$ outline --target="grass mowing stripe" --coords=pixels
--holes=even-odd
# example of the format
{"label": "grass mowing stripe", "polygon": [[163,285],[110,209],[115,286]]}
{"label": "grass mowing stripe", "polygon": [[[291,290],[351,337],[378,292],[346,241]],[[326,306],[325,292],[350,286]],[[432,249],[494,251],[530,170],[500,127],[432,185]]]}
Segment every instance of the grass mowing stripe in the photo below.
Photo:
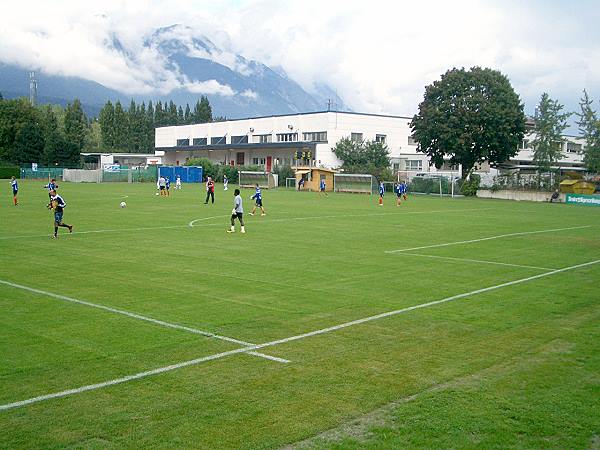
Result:
{"label": "grass mowing stripe", "polygon": [[[0,284],[2,284],[42,295],[52,297],[57,299],[91,307],[126,316],[132,318],[148,322],[165,327],[181,330],[208,337],[233,343],[247,347],[254,346],[255,344],[229,337],[220,335],[206,331],[167,322],[127,311],[85,301],[62,295],[49,292],[2,280],[0,280]],[[280,359],[257,353],[252,353],[257,356],[276,361]],[[286,360],[284,362],[290,362]]]}
{"label": "grass mowing stripe", "polygon": [[327,333],[352,326],[392,316],[407,312],[432,306],[519,284],[568,271],[600,263],[600,259],[567,267],[536,275],[464,293],[438,300],[375,315],[302,334],[251,346],[219,353],[143,372],[104,382],[89,385],[6,404],[0,406],[0,410],[7,410],[55,398],[65,397],[70,395],[102,388],[166,372],[241,353],[250,353],[256,350]]}
{"label": "grass mowing stripe", "polygon": [[561,231],[580,229],[593,227],[595,225],[586,225],[584,226],[570,227],[553,229],[511,233],[507,234],[499,235],[476,239],[438,244],[402,249],[385,251],[385,253],[391,253],[406,252],[416,250],[449,246],[470,243],[478,242],[497,239],[508,237],[534,234],[547,233]]}
{"label": "grass mowing stripe", "polygon": [[539,267],[537,266],[523,265],[483,260],[473,259],[467,258],[451,257],[435,255],[429,255],[413,253],[403,252],[399,252],[394,254],[413,256],[431,258],[437,259],[450,260],[462,262],[469,262],[505,266],[523,268],[542,270],[551,271],[557,269],[553,268]]}
{"label": "grass mowing stripe", "polygon": [[[467,212],[492,210],[494,208],[474,208],[472,209],[459,209],[455,210],[451,209],[427,211],[413,211],[393,213],[372,214],[358,214],[340,215],[318,216],[311,216],[290,218],[270,219],[262,220],[252,224],[296,221],[303,220],[312,220],[336,218],[363,217],[375,217],[392,215],[423,214],[433,214],[451,212]],[[223,224],[219,223],[205,224],[196,225],[195,222],[217,218],[227,218],[231,215],[224,215],[222,216],[215,216],[204,218],[195,219],[191,221],[186,225],[178,225],[150,227],[122,228],[93,230],[75,231],[69,235],[92,234],[109,233],[130,232],[185,228],[223,226],[227,228],[227,223]],[[7,240],[31,238],[47,238],[53,236],[49,232],[48,234],[30,235],[22,235],[0,236],[0,240]]]}

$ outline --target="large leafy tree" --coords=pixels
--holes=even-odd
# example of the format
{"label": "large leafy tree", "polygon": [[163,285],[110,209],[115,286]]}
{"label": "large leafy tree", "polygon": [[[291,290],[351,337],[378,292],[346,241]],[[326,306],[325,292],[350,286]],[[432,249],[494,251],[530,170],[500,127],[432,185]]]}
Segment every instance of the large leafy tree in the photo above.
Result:
{"label": "large leafy tree", "polygon": [[114,122],[115,118],[114,116],[115,112],[114,105],[108,100],[100,112],[99,117],[99,121],[101,132],[101,142],[104,149],[113,149],[115,146],[115,126]]}
{"label": "large leafy tree", "polygon": [[596,112],[592,106],[593,101],[589,97],[588,93],[584,89],[583,96],[580,101],[580,106],[581,112],[575,114],[580,118],[577,122],[581,136],[585,139],[584,156],[584,162],[589,172],[600,173],[600,121]]}
{"label": "large leafy tree", "polygon": [[463,178],[467,177],[477,165],[487,161],[492,164],[502,163],[516,154],[525,131],[525,117],[522,104],[506,76],[495,70],[487,68],[474,67],[469,70],[455,68],[442,75],[441,79],[426,87],[424,98],[420,104],[418,114],[414,116],[411,122],[413,137],[419,144],[418,151],[427,154],[434,165],[439,168],[447,161],[452,165],[461,164]]}
{"label": "large leafy tree", "polygon": [[77,149],[78,152],[83,148],[87,131],[88,123],[86,116],[78,99],[74,99],[73,103],[67,105],[65,113],[64,126],[65,136],[66,140],[74,145]]}
{"label": "large leafy tree", "polygon": [[537,166],[539,172],[549,172],[553,163],[560,159],[562,155],[562,135],[567,126],[567,120],[571,113],[562,113],[563,106],[558,101],[551,99],[547,93],[543,93],[539,104],[537,110],[535,121],[535,137],[532,141],[532,145],[534,152],[533,159]]}
{"label": "large leafy tree", "polygon": [[41,162],[44,148],[44,138],[40,123],[40,114],[38,110],[30,105],[27,99],[16,99],[12,100],[4,100],[0,101],[0,159],[12,163],[18,163]]}

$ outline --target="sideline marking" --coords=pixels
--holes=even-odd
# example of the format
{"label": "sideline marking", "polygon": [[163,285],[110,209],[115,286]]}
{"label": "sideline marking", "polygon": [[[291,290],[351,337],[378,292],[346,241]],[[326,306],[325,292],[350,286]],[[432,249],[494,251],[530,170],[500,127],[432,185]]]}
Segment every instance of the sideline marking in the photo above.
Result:
{"label": "sideline marking", "polygon": [[600,263],[600,259],[555,270],[541,274],[504,283],[433,301],[375,315],[302,334],[251,346],[219,353],[154,369],[99,383],[84,386],[77,388],[39,396],[24,400],[0,405],[0,411],[19,407],[55,398],[64,397],[82,392],[94,390],[174,370],[181,368],[199,364],[204,362],[223,358],[235,354],[252,352],[256,350],[327,333],[352,326],[396,315],[403,313],[436,305],[491,291],[568,271]]}
{"label": "sideline marking", "polygon": [[514,264],[492,261],[473,259],[466,258],[450,257],[434,255],[419,254],[415,253],[401,252],[397,254],[431,258],[449,260],[479,263],[506,266],[522,268],[542,270],[551,271],[557,269],[553,268],[541,267],[535,266]]}
{"label": "sideline marking", "polygon": [[484,241],[498,239],[508,237],[525,235],[545,233],[568,230],[580,229],[593,227],[593,225],[587,225],[583,226],[571,227],[552,229],[532,231],[526,232],[519,232],[500,235],[476,239],[438,244],[402,249],[385,251],[384,253],[391,253],[406,252],[416,250],[449,246],[454,245]]}
{"label": "sideline marking", "polygon": [[[58,294],[6,281],[0,279],[0,283],[11,287],[23,290],[69,302],[91,307],[126,316],[130,318],[141,320],[165,327],[186,331],[192,333],[233,343],[247,347],[253,347],[255,344],[229,337],[220,335],[206,331],[171,323],[123,310],[89,302]],[[289,361],[257,353],[253,355],[273,360],[279,360],[289,362]]]}

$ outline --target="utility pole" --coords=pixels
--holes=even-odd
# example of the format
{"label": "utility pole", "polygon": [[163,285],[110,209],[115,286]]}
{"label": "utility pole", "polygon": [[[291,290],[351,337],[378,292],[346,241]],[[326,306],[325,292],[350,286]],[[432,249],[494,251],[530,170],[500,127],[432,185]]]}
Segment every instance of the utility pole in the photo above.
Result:
{"label": "utility pole", "polygon": [[29,71],[30,83],[30,94],[29,92],[30,101],[31,105],[35,107],[37,104],[37,94],[38,86],[35,74],[35,71],[31,71],[30,73]]}

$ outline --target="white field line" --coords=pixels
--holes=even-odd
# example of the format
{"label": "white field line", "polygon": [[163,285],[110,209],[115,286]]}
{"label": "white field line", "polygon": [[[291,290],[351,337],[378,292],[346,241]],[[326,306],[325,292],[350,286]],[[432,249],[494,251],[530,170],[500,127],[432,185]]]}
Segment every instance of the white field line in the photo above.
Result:
{"label": "white field line", "polygon": [[189,222],[188,225],[190,227],[194,227],[196,222],[204,221],[213,219],[218,218],[223,218],[230,217],[230,215],[217,215],[219,216],[214,216],[210,217],[195,219]]}
{"label": "white field line", "polygon": [[541,267],[535,266],[514,264],[492,261],[474,259],[466,258],[450,257],[434,255],[419,254],[415,253],[401,252],[396,254],[439,259],[456,261],[463,262],[470,262],[486,264],[495,265],[532,269],[551,271],[557,269],[551,268]]}
{"label": "white field line", "polygon": [[[89,302],[58,294],[10,282],[4,280],[0,280],[0,284],[46,296],[73,303],[99,309],[113,313],[123,315],[131,318],[148,322],[165,327],[189,332],[207,337],[229,342],[246,347],[253,347],[255,344],[229,337],[220,335],[206,331],[167,322],[138,314],[123,310]],[[257,353],[253,353],[254,355],[273,360],[280,360],[276,358],[270,356]]]}
{"label": "white field line", "polygon": [[89,385],[6,404],[0,406],[0,410],[6,410],[55,398],[65,397],[70,395],[106,387],[186,367],[199,364],[204,362],[223,358],[235,354],[252,352],[256,350],[331,332],[345,328],[419,309],[425,308],[444,303],[519,284],[568,271],[600,263],[600,259],[555,270],[541,274],[504,283],[433,301],[375,315],[310,332],[264,343],[219,353],[131,375],[99,383]]}
{"label": "white field line", "polygon": [[588,228],[594,225],[584,225],[586,226],[569,227],[534,231],[510,233],[508,234],[499,235],[476,239],[438,244],[416,247],[394,250],[385,251],[385,253],[392,253],[405,252],[424,249],[442,247],[462,244],[478,242],[503,238],[517,236],[545,233]]}
{"label": "white field line", "polygon": [[[471,209],[456,209],[424,211],[412,211],[392,213],[379,213],[359,214],[337,215],[299,217],[291,218],[269,219],[253,222],[253,224],[307,220],[314,220],[334,218],[365,217],[374,217],[392,215],[434,214],[450,212],[486,211],[495,209],[493,208],[473,208]],[[121,228],[79,231],[73,231],[72,235],[86,234],[107,233],[132,232],[143,231],[197,227],[223,226],[227,228],[228,224],[216,223],[195,225],[195,222],[220,217],[230,217],[228,214],[221,216],[214,216],[206,218],[194,219],[186,225],[179,225],[129,228]],[[18,235],[0,236],[0,240],[37,238],[48,238],[53,234],[49,233],[47,234],[25,235]]]}

